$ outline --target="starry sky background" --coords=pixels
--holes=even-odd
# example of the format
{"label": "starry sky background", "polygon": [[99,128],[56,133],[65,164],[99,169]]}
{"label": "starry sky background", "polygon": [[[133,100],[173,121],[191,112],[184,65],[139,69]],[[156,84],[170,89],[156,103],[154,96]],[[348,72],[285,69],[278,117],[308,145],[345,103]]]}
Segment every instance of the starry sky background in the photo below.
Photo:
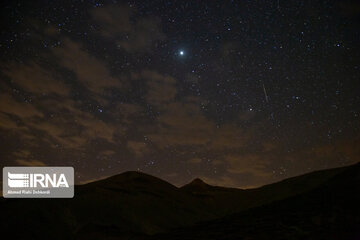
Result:
{"label": "starry sky background", "polygon": [[358,1],[301,1],[295,0],[215,1],[8,1],[1,3],[0,62],[0,166],[74,166],[77,183],[84,183],[130,170],[139,170],[159,177],[179,186],[199,177],[211,184],[245,188],[258,186],[315,170],[348,165],[359,161],[360,151],[359,117],[360,111],[360,5]]}

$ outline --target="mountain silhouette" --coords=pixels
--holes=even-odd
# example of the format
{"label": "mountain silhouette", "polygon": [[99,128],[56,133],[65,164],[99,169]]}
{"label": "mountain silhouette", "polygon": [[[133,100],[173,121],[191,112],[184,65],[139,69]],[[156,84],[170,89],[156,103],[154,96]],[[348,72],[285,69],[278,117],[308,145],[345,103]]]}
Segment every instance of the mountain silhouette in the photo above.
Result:
{"label": "mountain silhouette", "polygon": [[341,239],[356,240],[360,239],[360,210],[359,206],[360,202],[360,163],[350,167],[321,171],[286,180],[282,182],[266,186],[257,190],[261,192],[278,189],[278,193],[287,188],[293,187],[297,191],[305,186],[310,186],[311,180],[320,185],[302,193],[240,212],[218,219],[212,221],[202,222],[190,227],[177,229],[168,233],[155,235],[148,239],[180,239],[184,240],[197,239],[215,239],[219,240],[226,239],[318,239]]}
{"label": "mountain silhouette", "polygon": [[185,189],[190,191],[194,190],[210,188],[213,186],[207,184],[202,180],[199,178],[197,178],[195,179],[191,182],[190,183],[183,186],[182,189]]}
{"label": "mountain silhouette", "polygon": [[36,239],[356,239],[358,231],[356,227],[360,225],[359,212],[360,164],[315,172],[287,179],[280,182],[253,189],[241,189],[212,186],[198,179],[180,188],[153,176],[143,173],[131,171],[98,181],[75,187],[75,197],[71,199],[0,199],[1,219],[1,231],[17,239],[26,237]]}

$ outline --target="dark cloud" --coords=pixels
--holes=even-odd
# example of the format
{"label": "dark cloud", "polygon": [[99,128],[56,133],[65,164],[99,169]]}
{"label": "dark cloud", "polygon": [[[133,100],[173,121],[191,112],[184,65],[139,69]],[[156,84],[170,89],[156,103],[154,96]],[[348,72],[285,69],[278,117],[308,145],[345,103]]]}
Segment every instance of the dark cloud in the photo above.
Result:
{"label": "dark cloud", "polygon": [[136,10],[130,7],[125,6],[117,7],[110,6],[101,8],[95,9],[90,13],[97,22],[100,32],[103,36],[112,40],[116,43],[118,47],[130,52],[135,52],[152,51],[155,42],[160,41],[165,39],[165,34],[162,32],[159,19],[154,17],[135,17],[136,13]]}
{"label": "dark cloud", "polygon": [[175,96],[176,96],[177,90],[175,85],[176,81],[173,77],[165,75],[161,75],[155,71],[153,71],[146,70],[141,72],[140,77],[141,77],[146,81],[148,88],[146,99],[150,104],[159,105],[167,103],[174,100]]}
{"label": "dark cloud", "polygon": [[127,142],[127,146],[132,153],[133,153],[135,157],[139,158],[144,157],[146,157],[147,153],[149,153],[149,149],[147,145],[143,142],[129,141]]}
{"label": "dark cloud", "polygon": [[[46,95],[51,94],[56,94],[60,96],[67,96],[69,93],[69,87],[59,80],[54,73],[50,70],[46,69],[35,63],[30,63],[30,65],[22,64],[11,63],[10,65],[6,66],[5,75],[10,78],[12,82],[16,84],[17,86],[30,93]],[[30,81],[29,78],[33,79],[35,80]]]}
{"label": "dark cloud", "polygon": [[23,166],[46,166],[46,164],[40,161],[36,160],[31,160],[17,159],[16,162],[18,165]]}
{"label": "dark cloud", "polygon": [[25,120],[37,118],[41,118],[45,115],[40,111],[30,103],[28,102],[21,102],[16,100],[12,95],[5,93],[1,94],[0,95],[0,111],[11,116],[14,116]]}
{"label": "dark cloud", "polygon": [[64,39],[61,46],[53,49],[54,54],[58,58],[60,65],[74,72],[78,81],[86,87],[90,91],[95,94],[102,96],[105,90],[113,88],[122,88],[121,80],[112,76],[105,63],[99,60],[84,50],[79,43],[69,39]]}

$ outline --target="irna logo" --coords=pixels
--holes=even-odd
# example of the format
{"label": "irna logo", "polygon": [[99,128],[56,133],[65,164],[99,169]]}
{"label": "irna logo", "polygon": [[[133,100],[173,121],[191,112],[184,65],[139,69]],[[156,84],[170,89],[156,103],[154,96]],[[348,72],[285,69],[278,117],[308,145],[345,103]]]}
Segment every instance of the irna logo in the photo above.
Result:
{"label": "irna logo", "polygon": [[74,195],[74,167],[3,167],[3,196],[6,198],[72,198]]}
{"label": "irna logo", "polygon": [[55,187],[55,188],[62,187],[69,187],[69,185],[64,174],[55,174],[57,173],[52,174],[52,176],[49,174],[26,174],[12,173],[8,172],[8,186],[12,188],[29,188],[27,187],[33,188],[44,187],[42,188]]}

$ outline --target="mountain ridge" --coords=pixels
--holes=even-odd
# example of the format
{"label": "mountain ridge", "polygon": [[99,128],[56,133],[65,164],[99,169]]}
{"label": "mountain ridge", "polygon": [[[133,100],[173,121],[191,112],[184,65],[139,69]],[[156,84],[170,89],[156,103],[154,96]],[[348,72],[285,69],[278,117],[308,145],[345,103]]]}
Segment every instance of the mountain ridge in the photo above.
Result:
{"label": "mountain ridge", "polygon": [[150,238],[159,240],[166,239],[192,240],[213,239],[221,240],[230,239],[256,239],[260,240],[271,239],[336,239],[355,240],[360,239],[360,210],[359,206],[360,198],[360,163],[341,169],[342,170],[327,181],[317,187],[306,192],[283,199],[274,201],[267,204],[252,208],[217,219],[205,222],[201,222],[189,227],[181,228],[162,234],[155,235]]}
{"label": "mountain ridge", "polygon": [[[199,179],[195,179],[189,183],[179,188],[163,180],[148,174],[135,171],[128,171],[108,178],[82,185],[75,185],[75,197],[71,199],[4,199],[0,203],[1,216],[3,224],[0,228],[5,232],[10,231],[15,233],[15,237],[20,238],[25,236],[21,233],[30,233],[38,239],[92,239],[109,237],[125,239],[146,239],[150,236],[161,236],[157,234],[170,233],[175,229],[186,229],[199,223],[208,223],[212,225],[220,221],[219,230],[224,224],[232,225],[228,217],[254,210],[258,217],[261,211],[269,212],[268,208],[262,208],[272,204],[279,209],[278,202],[288,199],[286,205],[292,206],[298,197],[309,201],[309,193],[328,184],[330,189],[338,183],[342,186],[356,177],[356,173],[360,173],[359,164],[349,166],[313,172],[254,189],[241,189],[212,186]],[[52,223],[51,227],[45,229],[40,226],[45,223]],[[344,172],[354,171],[347,180]],[[238,222],[238,218],[234,216],[234,221]],[[335,193],[341,191],[334,188]],[[314,194],[319,198],[320,194]],[[19,220],[16,216],[22,216]]]}

